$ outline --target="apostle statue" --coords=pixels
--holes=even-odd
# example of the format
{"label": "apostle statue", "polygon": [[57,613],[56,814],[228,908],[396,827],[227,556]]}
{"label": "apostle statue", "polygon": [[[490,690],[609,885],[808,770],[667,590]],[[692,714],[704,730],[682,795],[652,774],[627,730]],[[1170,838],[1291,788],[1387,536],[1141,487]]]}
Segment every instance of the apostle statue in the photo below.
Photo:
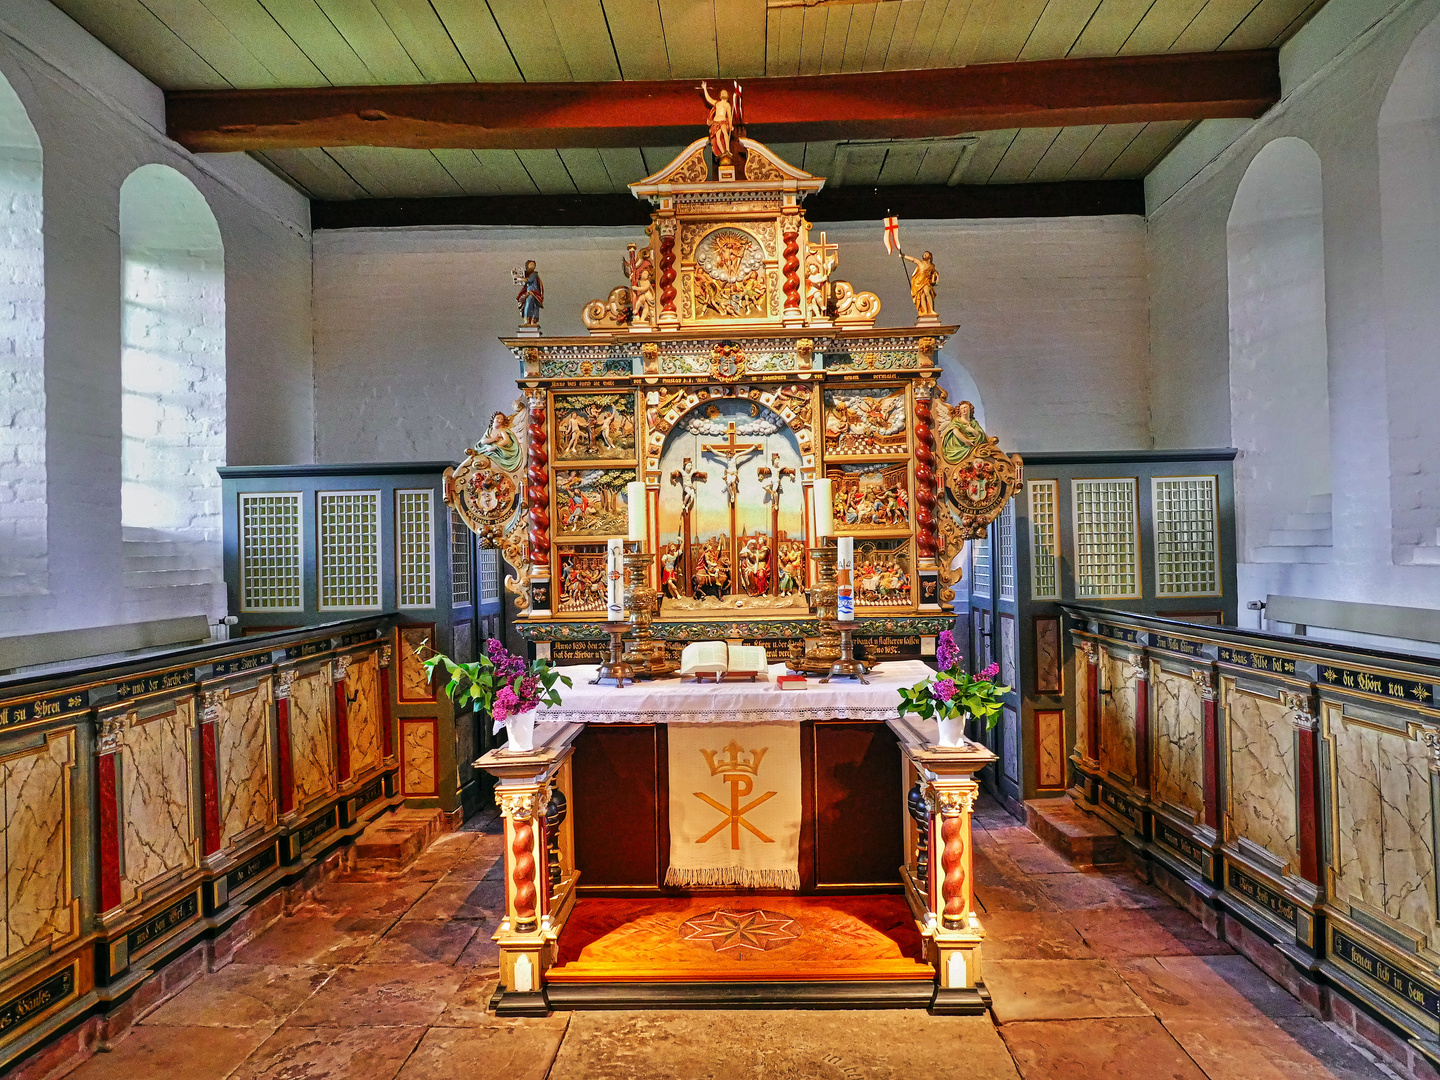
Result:
{"label": "apostle statue", "polygon": [[736,124],[736,106],[731,100],[730,92],[724,89],[720,91],[719,97],[715,98],[710,95],[706,82],[702,80],[700,86],[706,102],[711,108],[707,121],[708,125],[711,149],[718,163],[727,165],[731,163],[734,151],[733,145],[734,131]]}
{"label": "apostle statue", "polygon": [[935,304],[936,286],[938,282],[938,272],[934,264],[932,253],[926,250],[920,259],[901,253],[901,258],[914,264],[916,269],[910,274],[910,289],[913,302],[916,308],[918,318],[932,318],[936,317]]}
{"label": "apostle statue", "polygon": [[543,281],[538,274],[534,260],[528,260],[525,264],[523,275],[517,272],[515,276],[517,284],[521,286],[517,298],[523,326],[538,326],[544,297]]}

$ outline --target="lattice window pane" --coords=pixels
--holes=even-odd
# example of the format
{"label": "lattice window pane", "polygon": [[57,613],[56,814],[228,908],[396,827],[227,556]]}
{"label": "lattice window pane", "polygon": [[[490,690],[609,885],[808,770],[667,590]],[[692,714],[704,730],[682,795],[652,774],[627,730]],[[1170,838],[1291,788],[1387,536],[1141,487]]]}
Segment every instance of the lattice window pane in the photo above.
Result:
{"label": "lattice window pane", "polygon": [[320,609],[381,609],[381,598],[379,506],[380,493],[376,491],[317,492],[318,505]]}
{"label": "lattice window pane", "polygon": [[473,535],[457,511],[451,508],[449,512],[451,558],[452,604],[458,606],[472,604],[472,565]]}
{"label": "lattice window pane", "polygon": [[971,553],[971,592],[974,597],[989,597],[991,593],[991,557],[990,552],[991,538],[988,536],[981,539],[972,540],[969,545]]}
{"label": "lattice window pane", "polygon": [[1028,481],[1028,499],[1030,523],[1030,555],[1032,594],[1033,600],[1052,600],[1060,598],[1060,583],[1058,553],[1058,481],[1052,480]]}
{"label": "lattice window pane", "polygon": [[428,608],[434,606],[433,492],[429,489],[396,490],[396,517],[397,603],[399,608]]}
{"label": "lattice window pane", "polygon": [[1138,539],[1137,482],[1135,478],[1072,481],[1075,543],[1075,585],[1077,599],[1141,597]]}
{"label": "lattice window pane", "polygon": [[1152,496],[1157,596],[1191,596],[1220,595],[1220,582],[1216,478],[1212,476],[1179,476],[1152,478]]}
{"label": "lattice window pane", "polygon": [[999,599],[1003,601],[1013,601],[1016,596],[1016,567],[1014,533],[1014,501],[1007,502],[997,522],[997,532],[996,539],[999,576]]}
{"label": "lattice window pane", "polygon": [[499,600],[499,552],[497,548],[484,549],[480,552],[479,577],[481,603],[492,603]]}
{"label": "lattice window pane", "polygon": [[300,493],[241,493],[239,497],[241,600],[241,611],[303,611],[301,514]]}

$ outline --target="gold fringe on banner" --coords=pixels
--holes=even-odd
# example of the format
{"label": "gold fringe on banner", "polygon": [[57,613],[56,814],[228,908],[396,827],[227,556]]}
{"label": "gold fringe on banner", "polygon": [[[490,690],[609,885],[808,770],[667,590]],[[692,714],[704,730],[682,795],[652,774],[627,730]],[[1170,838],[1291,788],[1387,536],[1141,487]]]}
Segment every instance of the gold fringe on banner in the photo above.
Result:
{"label": "gold fringe on banner", "polygon": [[801,888],[798,871],[791,869],[748,869],[740,867],[725,867],[682,869],[671,866],[666,872],[665,885],[677,887],[705,887],[728,886],[752,889],[775,889],[797,891]]}

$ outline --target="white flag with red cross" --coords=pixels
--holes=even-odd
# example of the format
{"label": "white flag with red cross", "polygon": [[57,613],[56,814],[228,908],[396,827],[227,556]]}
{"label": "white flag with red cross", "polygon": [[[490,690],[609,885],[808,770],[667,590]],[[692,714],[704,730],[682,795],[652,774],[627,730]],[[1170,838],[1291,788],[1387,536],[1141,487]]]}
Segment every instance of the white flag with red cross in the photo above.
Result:
{"label": "white flag with red cross", "polygon": [[900,248],[899,235],[899,226],[898,217],[890,216],[883,219],[884,229],[884,243],[888,254],[893,254]]}

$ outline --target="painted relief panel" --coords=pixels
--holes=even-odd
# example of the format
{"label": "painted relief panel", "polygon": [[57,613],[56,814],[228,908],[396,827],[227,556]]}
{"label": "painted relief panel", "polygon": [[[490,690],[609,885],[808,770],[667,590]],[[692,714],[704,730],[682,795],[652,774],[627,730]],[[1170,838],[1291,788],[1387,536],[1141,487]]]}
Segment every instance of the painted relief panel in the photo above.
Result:
{"label": "painted relief panel", "polygon": [[826,456],[908,455],[907,403],[905,387],[868,387],[824,391],[824,443]]}
{"label": "painted relief panel", "polygon": [[359,778],[380,765],[383,753],[377,660],[373,654],[351,663],[347,673],[346,685],[349,696],[347,703],[347,719],[351,743],[350,752],[352,777]]}
{"label": "painted relief panel", "polygon": [[624,536],[628,527],[628,503],[625,486],[636,479],[635,469],[591,469],[555,470],[557,533],[562,535]]}
{"label": "painted relief panel", "polygon": [[578,461],[594,462],[615,461],[634,461],[636,457],[636,423],[634,394],[629,393],[593,393],[589,394],[558,394],[554,396],[553,416],[555,436],[552,446],[553,461],[557,462]]}
{"label": "painted relief panel", "polygon": [[1089,716],[1089,690],[1090,666],[1084,654],[1077,648],[1075,654],[1075,710],[1076,714],[1075,735],[1075,751],[1083,759],[1093,759],[1093,751],[1088,746]]}
{"label": "painted relief panel", "polygon": [[703,320],[714,319],[765,318],[769,311],[764,249],[759,239],[746,230],[733,227],[721,227],[710,232],[697,244],[694,255],[695,267],[690,278],[694,317]]}
{"label": "painted relief panel", "polygon": [[436,699],[422,662],[422,657],[429,657],[434,646],[435,628],[433,624],[397,627],[397,652],[400,658],[398,692],[398,699],[403,702],[430,702]]}
{"label": "painted relief panel", "polygon": [[1037,788],[1064,788],[1066,776],[1064,749],[1064,712],[1060,710],[1038,710],[1036,714],[1036,748]]}
{"label": "painted relief panel", "polygon": [[[869,539],[855,543],[855,606],[862,608],[907,608],[913,606],[913,577],[909,539]],[[792,575],[803,574],[803,551],[796,546]]]}
{"label": "painted relief panel", "polygon": [[119,782],[122,793],[122,849],[125,861],[121,884],[122,901],[129,904],[152,883],[198,865],[199,845],[194,823],[194,793],[191,786],[195,715],[193,699],[174,701],[172,709],[147,716],[132,712],[120,737]]}
{"label": "painted relief panel", "polygon": [[1107,692],[1100,694],[1100,765],[1112,773],[1132,782],[1136,775],[1136,712],[1137,668],[1127,660],[1114,656],[1102,647],[1100,659],[1101,689]]}
{"label": "painted relief panel", "polygon": [[434,795],[438,793],[437,780],[437,725],[434,719],[423,718],[411,719],[401,720],[401,757],[403,793],[408,796]]}
{"label": "painted relief panel", "polygon": [[336,788],[334,726],[332,722],[333,685],[329,676],[328,664],[325,669],[296,679],[291,688],[289,716],[292,768],[295,790],[294,805],[301,810],[319,797],[332,793]]}
{"label": "painted relief panel", "polygon": [[606,608],[606,547],[602,544],[561,546],[558,550],[557,610],[562,613],[604,612]]}
{"label": "painted relief panel", "polygon": [[74,729],[49,735],[46,743],[0,759],[0,793],[3,797],[4,820],[0,824],[0,839],[6,850],[6,905],[0,915],[5,957],[15,957],[32,948],[78,934],[78,914],[72,896],[70,856],[72,827],[70,796],[71,769],[74,762]]}
{"label": "painted relief panel", "polygon": [[1425,746],[1419,739],[1343,717],[1339,707],[1325,705],[1325,731],[1332,748],[1331,756],[1337,813],[1334,898],[1378,919],[1392,920],[1433,949],[1440,950],[1440,926],[1436,919],[1436,889],[1431,781]]}
{"label": "painted relief panel", "polygon": [[1203,780],[1203,702],[1193,680],[1189,677],[1162,670],[1158,664],[1152,664],[1151,684],[1154,688],[1154,708],[1151,730],[1154,743],[1151,772],[1155,798],[1191,815],[1194,822],[1202,820],[1204,811]]}
{"label": "painted relief panel", "polygon": [[276,821],[276,805],[271,783],[269,719],[272,683],[267,679],[251,689],[231,692],[222,704],[216,732],[222,847],[259,826],[268,826]]}
{"label": "painted relief panel", "polygon": [[1056,696],[1063,694],[1061,640],[1059,618],[1045,616],[1035,618],[1036,694]]}
{"label": "painted relief panel", "polygon": [[908,530],[910,526],[909,462],[896,463],[852,464],[827,466],[826,476],[833,480],[833,509],[836,531],[841,534],[880,531]]}
{"label": "painted relief panel", "polygon": [[1289,711],[1276,700],[1239,690],[1232,679],[1224,679],[1229,759],[1228,798],[1229,831],[1232,837],[1243,838],[1271,852],[1293,872],[1298,872],[1295,802],[1294,734]]}

